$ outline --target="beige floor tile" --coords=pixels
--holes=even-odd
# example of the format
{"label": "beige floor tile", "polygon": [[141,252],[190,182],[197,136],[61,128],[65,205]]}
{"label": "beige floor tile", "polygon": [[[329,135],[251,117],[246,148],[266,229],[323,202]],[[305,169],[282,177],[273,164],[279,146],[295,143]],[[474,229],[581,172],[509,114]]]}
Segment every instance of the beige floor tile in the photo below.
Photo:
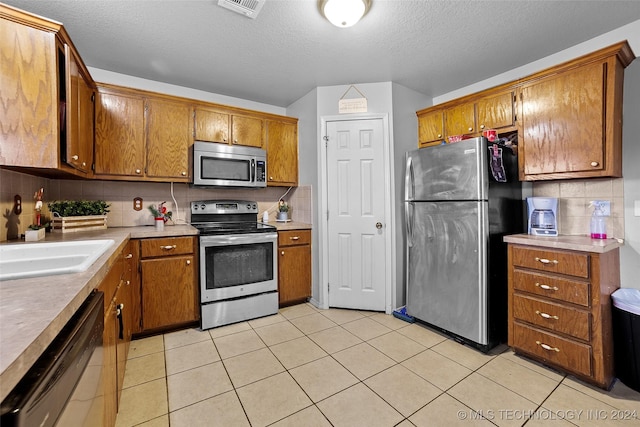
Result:
{"label": "beige floor tile", "polygon": [[268,347],[277,344],[297,338],[304,336],[302,332],[289,322],[288,321],[274,324],[255,329],[255,331],[265,343]]}
{"label": "beige floor tile", "polygon": [[336,353],[332,355],[337,361],[345,367],[353,374],[361,380],[368,378],[396,364],[392,359],[382,353],[367,343],[362,343]]}
{"label": "beige floor tile", "polygon": [[166,350],[190,344],[211,340],[211,336],[207,331],[203,331],[199,329],[186,329],[170,333],[164,334],[164,344]]}
{"label": "beige floor tile", "polygon": [[379,336],[368,341],[368,343],[397,362],[401,362],[425,350],[425,347],[405,336],[393,331],[393,332]]}
{"label": "beige floor tile", "polygon": [[[556,414],[544,408],[540,408],[532,414],[528,413],[522,415],[523,423],[526,421],[526,427],[544,427],[548,426],[557,427],[573,427],[577,424],[568,421],[565,414]],[[508,414],[511,416],[515,416],[517,414]],[[575,415],[579,418],[578,414]]]}
{"label": "beige floor tile", "polygon": [[319,313],[315,313],[310,315],[297,318],[291,320],[290,322],[306,335],[310,334],[327,329],[337,326],[334,322],[330,320],[326,317]]}
{"label": "beige floor tile", "polygon": [[159,352],[128,360],[126,366],[123,388],[127,388],[147,382],[166,377],[165,366],[165,357],[164,352]]}
{"label": "beige floor tile", "polygon": [[343,328],[338,326],[308,335],[309,337],[327,352],[330,354],[346,349],[362,342],[363,341]]}
{"label": "beige floor tile", "polygon": [[448,390],[448,394],[462,403],[475,411],[486,415],[491,421],[500,426],[520,426],[523,424],[522,417],[517,414],[533,413],[539,405],[476,373],[472,374]]}
{"label": "beige floor tile", "polygon": [[174,412],[170,413],[171,427],[239,427],[250,426],[250,425],[237,396],[234,391],[230,391],[186,407]]}
{"label": "beige floor tile", "polygon": [[425,326],[415,323],[400,329],[397,332],[408,337],[426,347],[429,348],[448,339],[449,338]]}
{"label": "beige floor tile", "polygon": [[186,406],[205,400],[209,398],[234,389],[222,362],[213,363],[178,373],[167,377],[167,381],[169,405],[169,411],[171,412]]}
{"label": "beige floor tile", "polygon": [[318,403],[317,406],[335,427],[356,427],[360,426],[365,427],[375,426],[377,427],[394,426],[405,418],[367,387],[361,383],[359,383]]}
{"label": "beige floor tile", "polygon": [[212,341],[204,341],[197,343],[183,346],[168,350],[165,353],[167,375],[171,375],[183,371],[219,361],[220,357]]}
{"label": "beige floor tile", "polygon": [[265,379],[237,389],[239,398],[252,426],[264,426],[280,420],[302,409],[312,405],[312,403],[304,392],[296,383],[288,373],[281,373]]}
{"label": "beige floor tile", "polygon": [[210,329],[207,330],[210,335],[213,339],[245,331],[252,329],[248,322],[242,322]]}
{"label": "beige floor tile", "polygon": [[321,358],[327,356],[327,353],[321,348],[307,337],[306,336],[269,347],[270,349],[287,370]]}
{"label": "beige floor tile", "polygon": [[310,304],[300,304],[296,305],[287,307],[280,309],[279,313],[289,320],[299,317],[308,315],[313,314],[318,312],[318,310]]}
{"label": "beige floor tile", "polygon": [[119,409],[116,421],[116,427],[127,427],[136,425],[156,418],[168,413],[168,406],[166,382],[164,378],[152,381],[137,386],[122,390]]}
{"label": "beige floor tile", "polygon": [[402,414],[407,417],[412,414],[442,393],[442,391],[419,376],[401,365],[396,365],[364,381],[366,385],[380,396]]}
{"label": "beige floor tile", "polygon": [[224,359],[266,347],[264,343],[253,329],[240,332],[216,338],[214,338],[214,343],[222,359]]}
{"label": "beige floor tile", "polygon": [[310,406],[282,420],[271,425],[271,427],[331,427],[331,425],[324,415],[320,412],[316,406]]}
{"label": "beige floor tile", "polygon": [[612,418],[621,414],[620,410],[602,401],[580,391],[568,386],[563,383],[544,401],[542,407],[559,418],[563,418],[577,425],[586,427],[607,426],[618,426],[622,427],[631,426],[638,426],[640,423],[637,418],[617,419]]}
{"label": "beige floor tile", "polygon": [[137,425],[136,427],[169,427],[169,416],[170,415],[166,414],[148,421]]}
{"label": "beige floor tile", "polygon": [[397,424],[397,426],[395,427],[415,427],[415,425],[414,424],[407,420],[403,420],[401,423]]}
{"label": "beige floor tile", "polygon": [[368,318],[363,318],[342,324],[343,327],[354,335],[363,340],[366,341],[384,334],[391,332],[391,329],[367,317]]}
{"label": "beige floor tile", "polygon": [[560,380],[554,380],[542,374],[528,368],[520,364],[513,362],[506,358],[497,357],[492,360],[480,368],[477,372],[482,375],[532,401],[540,405],[551,393],[560,382]]}
{"label": "beige floor tile", "polygon": [[130,346],[128,355],[128,359],[145,356],[150,354],[164,351],[164,341],[162,335],[154,336],[140,339],[132,340]]}
{"label": "beige floor tile", "polygon": [[476,413],[470,408],[445,393],[441,395],[410,417],[409,419],[415,426],[420,427],[444,426],[451,427],[458,427],[483,426],[490,427],[494,425]]}
{"label": "beige floor tile", "polygon": [[477,369],[497,356],[483,353],[480,351],[471,347],[459,343],[450,339],[442,342],[432,347],[431,349],[472,370],[476,370]]}
{"label": "beige floor tile", "polygon": [[535,371],[552,379],[552,380],[561,381],[566,375],[552,368],[546,366],[529,358],[517,354],[511,350],[509,350],[499,355],[499,357],[504,358],[513,362],[521,365],[527,368]]}
{"label": "beige floor tile", "polygon": [[621,410],[635,411],[637,414],[636,418],[640,419],[640,392],[633,390],[620,381],[615,381],[610,390],[606,391],[590,384],[588,384],[572,376],[568,376],[563,380],[562,384],[575,389],[607,404]]}
{"label": "beige floor tile", "polygon": [[342,324],[356,320],[361,319],[365,317],[362,313],[356,310],[339,309],[333,308],[328,309],[319,311],[322,315],[328,318],[337,324]]}
{"label": "beige floor tile", "polygon": [[295,380],[312,400],[314,402],[318,402],[359,382],[359,380],[331,357],[325,357],[300,366],[289,371]]}
{"label": "beige floor tile", "polygon": [[263,317],[251,320],[247,322],[253,329],[277,323],[282,322],[287,320],[285,317],[278,313],[277,314]]}
{"label": "beige floor tile", "polygon": [[427,350],[403,362],[402,365],[441,389],[446,390],[470,374],[472,371],[465,367],[431,350]]}
{"label": "beige floor tile", "polygon": [[224,360],[224,365],[235,388],[237,388],[279,373],[285,370],[282,365],[269,349],[265,348],[233,357]]}
{"label": "beige floor tile", "polygon": [[368,317],[378,322],[392,330],[396,330],[410,326],[412,324],[405,321],[399,319],[390,314],[382,313],[376,313]]}

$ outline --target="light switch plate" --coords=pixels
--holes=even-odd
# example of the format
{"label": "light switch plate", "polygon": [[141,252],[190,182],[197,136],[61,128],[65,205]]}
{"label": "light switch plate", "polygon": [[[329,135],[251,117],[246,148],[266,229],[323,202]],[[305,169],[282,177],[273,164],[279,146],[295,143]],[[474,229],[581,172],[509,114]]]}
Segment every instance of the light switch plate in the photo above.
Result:
{"label": "light switch plate", "polygon": [[140,197],[135,197],[133,200],[133,209],[136,211],[141,211],[142,209],[143,203],[143,199]]}

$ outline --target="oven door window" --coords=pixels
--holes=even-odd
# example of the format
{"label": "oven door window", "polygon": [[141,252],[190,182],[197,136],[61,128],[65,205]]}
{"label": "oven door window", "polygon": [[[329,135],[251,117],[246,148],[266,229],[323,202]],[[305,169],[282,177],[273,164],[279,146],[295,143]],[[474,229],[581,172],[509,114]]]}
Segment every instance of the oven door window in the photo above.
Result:
{"label": "oven door window", "polygon": [[206,289],[217,289],[269,281],[274,279],[273,255],[274,257],[273,242],[206,247]]}
{"label": "oven door window", "polygon": [[222,158],[218,157],[201,157],[201,179],[217,179],[244,182],[251,182],[251,159],[242,160]]}

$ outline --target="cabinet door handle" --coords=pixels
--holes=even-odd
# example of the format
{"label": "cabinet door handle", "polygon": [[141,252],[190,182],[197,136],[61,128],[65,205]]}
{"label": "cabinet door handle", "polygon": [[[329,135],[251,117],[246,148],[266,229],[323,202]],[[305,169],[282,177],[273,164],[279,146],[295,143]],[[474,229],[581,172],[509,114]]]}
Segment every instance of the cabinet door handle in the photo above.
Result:
{"label": "cabinet door handle", "polygon": [[165,246],[161,246],[161,249],[166,250],[172,250],[176,248],[176,245],[167,245]]}
{"label": "cabinet door handle", "polygon": [[552,347],[539,341],[536,341],[536,344],[540,346],[544,349],[548,351],[551,351],[560,352],[560,349],[556,347]]}
{"label": "cabinet door handle", "polygon": [[560,263],[556,260],[551,260],[544,258],[535,257],[535,260],[543,264],[557,264]]}
{"label": "cabinet door handle", "polygon": [[296,241],[300,239],[300,237],[298,236],[294,236],[290,237],[290,240],[292,240]]}
{"label": "cabinet door handle", "polygon": [[554,286],[552,287],[548,285],[538,283],[537,281],[535,284],[536,287],[540,287],[541,289],[548,290],[558,291],[559,289],[558,287]]}
{"label": "cabinet door handle", "polygon": [[137,174],[141,174],[141,169],[136,169],[135,172]]}
{"label": "cabinet door handle", "polygon": [[469,132],[473,131],[473,127],[469,127],[468,130]]}
{"label": "cabinet door handle", "polygon": [[186,263],[186,265],[190,265],[191,264],[191,260],[187,260]]}
{"label": "cabinet door handle", "polygon": [[555,315],[550,315],[546,313],[536,310],[536,312],[535,313],[546,319],[560,320],[559,319],[559,317]]}
{"label": "cabinet door handle", "polygon": [[589,164],[593,167],[595,167],[599,166],[599,162],[594,161]]}
{"label": "cabinet door handle", "polygon": [[186,171],[182,171],[181,174],[182,176],[186,176],[187,174],[187,172]]}
{"label": "cabinet door handle", "polygon": [[484,129],[485,127],[485,126],[483,123],[481,126],[480,124],[480,129]]}
{"label": "cabinet door handle", "polygon": [[70,157],[72,158],[71,159],[75,161],[79,160],[79,156],[78,155],[74,155]]}
{"label": "cabinet door handle", "polygon": [[438,139],[442,138],[442,134],[438,134],[437,137]]}
{"label": "cabinet door handle", "polygon": [[131,253],[127,255],[123,258],[127,259],[131,259],[133,256]]}
{"label": "cabinet door handle", "polygon": [[284,256],[285,254],[285,252],[283,251],[281,251],[281,256]]}

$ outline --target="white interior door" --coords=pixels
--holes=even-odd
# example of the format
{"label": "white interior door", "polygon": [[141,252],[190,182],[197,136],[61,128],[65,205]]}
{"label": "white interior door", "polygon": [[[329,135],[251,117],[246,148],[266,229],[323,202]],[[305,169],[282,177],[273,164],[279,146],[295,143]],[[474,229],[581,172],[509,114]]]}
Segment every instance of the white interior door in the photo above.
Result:
{"label": "white interior door", "polygon": [[329,307],[336,307],[385,311],[386,296],[385,209],[385,178],[383,121],[378,119],[327,121],[327,206]]}

